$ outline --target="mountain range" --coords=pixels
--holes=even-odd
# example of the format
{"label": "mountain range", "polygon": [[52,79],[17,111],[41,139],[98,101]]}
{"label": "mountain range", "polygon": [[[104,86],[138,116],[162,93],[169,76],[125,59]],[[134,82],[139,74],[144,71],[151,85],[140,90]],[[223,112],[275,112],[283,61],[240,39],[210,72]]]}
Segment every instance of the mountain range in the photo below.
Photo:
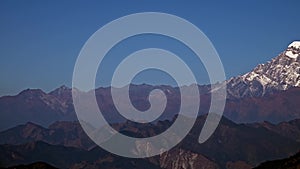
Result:
{"label": "mountain range", "polygon": [[[295,120],[274,125],[264,123],[237,124],[225,118],[222,119],[220,124],[211,138],[203,144],[197,144],[197,138],[207,116],[203,115],[198,117],[195,125],[190,133],[181,143],[171,150],[159,156],[143,159],[128,159],[111,154],[94,145],[85,134],[77,122],[56,122],[47,128],[31,123],[29,123],[15,127],[0,133],[0,153],[1,165],[5,167],[23,164],[28,164],[39,161],[44,161],[55,167],[62,168],[100,168],[141,168],[144,164],[150,168],[165,168],[169,169],[186,167],[187,168],[249,168],[260,165],[259,163],[269,160],[279,159],[290,156],[297,153],[300,149],[299,134],[300,136],[300,120]],[[126,135],[147,137],[155,135],[165,130],[171,125],[173,121],[166,120],[157,122],[157,124],[147,124],[143,126],[133,122],[117,123],[113,125],[118,131]],[[140,143],[136,143],[137,148]]]}
{"label": "mountain range", "polygon": [[[246,74],[232,78],[219,84],[211,85],[198,85],[201,97],[201,102],[199,115],[208,113],[210,102],[210,92],[218,92],[219,88],[227,86],[227,100],[224,115],[228,118],[236,122],[242,123],[260,121],[268,121],[276,123],[293,119],[300,118],[300,111],[297,107],[300,96],[300,56],[300,42],[296,41],[288,45],[288,48],[266,64],[261,64]],[[46,93],[39,89],[28,89],[21,92],[15,96],[5,96],[0,98],[0,117],[2,121],[0,125],[0,131],[29,121],[46,126],[56,121],[72,121],[76,120],[76,114],[72,102],[72,90],[64,85],[51,92]],[[161,89],[167,96],[168,100],[166,110],[160,118],[160,120],[169,119],[173,118],[179,110],[180,96],[179,88],[166,85],[155,86],[143,84],[141,85],[136,85],[130,84],[130,97],[133,105],[140,110],[147,110],[150,106],[146,96],[154,89]],[[101,87],[95,90],[98,103],[101,110],[110,123],[123,122],[126,120],[119,115],[113,103],[110,92],[110,87]],[[181,86],[188,89],[190,86]],[[185,99],[194,99],[188,97]]]}
{"label": "mountain range", "polygon": [[[72,101],[72,89],[65,86],[60,87],[48,93],[38,89],[27,89],[14,96],[6,96],[0,97],[0,167],[21,168],[92,168],[126,169],[131,168],[151,168],[179,169],[183,168],[212,169],[248,169],[253,167],[262,168],[294,168],[299,166],[300,134],[300,111],[299,107],[300,93],[300,42],[296,41],[288,46],[286,50],[270,61],[264,64],[260,64],[251,71],[243,75],[231,78],[223,82],[210,85],[198,85],[201,100],[199,110],[198,117],[194,126],[188,135],[174,148],[169,151],[154,157],[143,159],[130,159],[114,155],[100,148],[85,134],[77,120]],[[168,129],[176,118],[180,105],[180,87],[188,90],[190,86],[173,87],[166,85],[152,85],[142,84],[138,85],[130,84],[130,99],[135,107],[140,110],[146,110],[150,107],[148,96],[152,90],[159,89],[164,92],[168,100],[165,111],[157,120],[152,123],[141,124],[129,121],[120,115],[114,105],[111,94],[111,87],[102,87],[95,89],[96,96],[99,107],[110,125],[122,134],[134,137],[147,137],[156,135]],[[197,143],[198,137],[208,113],[211,100],[210,96],[212,92],[218,93],[219,89],[226,87],[227,95],[224,116],[216,130],[209,140],[202,144]],[[194,99],[193,93],[184,99]],[[136,147],[142,146],[136,143]]]}

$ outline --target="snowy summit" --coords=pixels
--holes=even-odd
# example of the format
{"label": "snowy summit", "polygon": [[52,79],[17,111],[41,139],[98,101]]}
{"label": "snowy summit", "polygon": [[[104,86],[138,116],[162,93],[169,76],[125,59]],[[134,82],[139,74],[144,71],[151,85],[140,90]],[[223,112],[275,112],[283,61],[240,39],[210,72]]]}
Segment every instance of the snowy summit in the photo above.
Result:
{"label": "snowy summit", "polygon": [[291,48],[300,49],[300,41],[295,41],[291,43],[288,47]]}
{"label": "snowy summit", "polygon": [[288,49],[285,54],[285,55],[293,59],[297,59],[297,58],[300,54],[299,55],[300,45],[300,41],[296,41],[292,42],[288,47]]}
{"label": "snowy summit", "polygon": [[264,64],[260,64],[251,71],[241,76],[229,79],[227,82],[227,94],[233,98],[240,98],[249,96],[254,97],[258,97],[273,93],[276,91],[286,90],[292,87],[300,87],[300,41],[295,41],[290,44],[286,50],[281,53],[276,57],[270,61]]}

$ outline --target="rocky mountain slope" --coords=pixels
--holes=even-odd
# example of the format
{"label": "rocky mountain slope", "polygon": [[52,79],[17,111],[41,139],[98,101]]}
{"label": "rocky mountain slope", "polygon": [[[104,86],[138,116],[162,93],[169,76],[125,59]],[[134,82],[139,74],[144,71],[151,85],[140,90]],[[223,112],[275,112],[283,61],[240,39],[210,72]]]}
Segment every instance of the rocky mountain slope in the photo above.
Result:
{"label": "rocky mountain slope", "polygon": [[233,98],[254,97],[260,97],[265,95],[269,95],[277,91],[286,90],[292,87],[300,87],[300,57],[298,57],[300,54],[300,41],[295,41],[290,44],[286,50],[281,53],[276,57],[270,61],[264,64],[260,64],[251,71],[241,76],[236,77],[232,78],[227,81],[227,90],[229,97]]}

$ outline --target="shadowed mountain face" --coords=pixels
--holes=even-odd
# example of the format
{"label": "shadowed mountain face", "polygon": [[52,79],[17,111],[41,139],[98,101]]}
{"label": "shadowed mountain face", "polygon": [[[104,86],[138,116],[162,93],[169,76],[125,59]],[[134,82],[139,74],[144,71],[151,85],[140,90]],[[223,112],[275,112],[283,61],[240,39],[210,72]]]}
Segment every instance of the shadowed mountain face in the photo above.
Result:
{"label": "shadowed mountain face", "polygon": [[[58,145],[52,145],[42,142],[32,142],[27,144],[19,145],[4,145],[0,146],[0,157],[2,166],[9,166],[14,165],[31,163],[35,161],[43,161],[48,163],[59,168],[70,168],[74,169],[85,168],[89,168],[93,169],[97,168],[112,169],[110,168],[122,169],[143,168],[147,169],[172,168],[177,168],[173,165],[180,167],[190,162],[180,156],[185,153],[187,157],[192,156],[197,157],[193,164],[188,164],[193,167],[201,165],[207,168],[216,169],[217,165],[201,155],[188,152],[184,150],[180,150],[180,154],[176,152],[171,152],[166,155],[162,155],[160,160],[160,157],[156,157],[147,159],[133,159],[125,158],[113,155],[102,150],[98,147],[90,150],[82,150],[82,149],[66,147]],[[177,157],[177,161],[176,164],[172,164],[174,161],[173,157]],[[168,157],[170,154],[170,158]]]}
{"label": "shadowed mountain face", "polygon": [[244,98],[237,100],[227,100],[226,105],[224,112],[224,115],[235,122],[248,123],[267,121],[274,123],[278,123],[280,122],[287,121],[300,118],[299,100],[300,98],[300,88],[290,88],[290,89],[272,94],[267,96],[259,97],[252,97]]}
{"label": "shadowed mountain face", "polygon": [[66,168],[79,161],[84,160],[97,160],[91,157],[93,156],[88,156],[88,152],[77,148],[66,147],[59,145],[52,145],[42,142],[33,142],[21,145],[2,145],[0,151],[1,149],[1,164],[4,166],[9,166],[21,164],[25,164],[32,163],[38,161],[43,161],[53,165],[59,168]]}
{"label": "shadowed mountain face", "polygon": [[258,166],[253,169],[299,169],[300,167],[300,152],[297,154],[285,159],[276,160],[272,161],[265,162]]}
{"label": "shadowed mountain face", "polygon": [[249,124],[247,125],[257,128],[264,128],[280,135],[297,141],[298,142],[300,142],[300,119],[296,119],[288,122],[282,122],[276,125],[273,124],[265,121],[265,122]]}
{"label": "shadowed mountain face", "polygon": [[[299,131],[299,120],[295,120],[275,125],[270,129],[264,123],[246,124],[236,124],[223,117],[219,126],[211,138],[203,144],[199,144],[197,140],[206,116],[200,116],[190,134],[177,146],[171,150],[159,156],[145,159],[128,159],[113,155],[94,145],[82,131],[76,122],[56,122],[48,128],[44,128],[40,126],[30,123],[16,127],[0,133],[0,144],[1,164],[5,166],[9,166],[21,164],[26,164],[38,161],[44,161],[56,167],[63,168],[102,168],[140,168],[144,165],[150,166],[150,168],[179,168],[185,166],[188,168],[231,168],[242,168],[256,166],[263,161],[283,158],[299,152],[300,142],[293,136],[288,135],[287,133],[295,134],[294,130]],[[142,127],[136,123],[130,122],[125,123],[113,124],[113,127],[122,133],[128,135],[135,137],[149,137],[161,132],[168,128],[173,122],[172,121],[161,121],[156,124],[148,124]],[[282,127],[284,123],[284,132],[278,132],[273,129]],[[136,143],[136,147],[141,146]],[[15,145],[6,145],[8,143]],[[60,137],[56,137],[59,133]]]}
{"label": "shadowed mountain face", "polygon": [[205,118],[198,118],[198,122],[194,127],[191,132],[192,134],[187,137],[183,140],[182,144],[186,149],[203,154],[210,158],[218,162],[219,166],[226,166],[228,162],[232,161],[233,162],[243,161],[252,166],[254,166],[263,161],[267,159],[274,159],[283,158],[292,154],[298,151],[300,147],[297,141],[286,137],[281,135],[262,127],[260,128],[255,128],[242,124],[236,124],[229,120],[225,118],[222,119],[217,129],[210,139],[206,142],[202,144],[196,144],[190,141],[197,139],[198,134],[202,127],[202,126],[198,124],[202,124]]}
{"label": "shadowed mountain face", "polygon": [[56,122],[49,126],[49,128],[45,128],[30,122],[29,122],[24,125],[20,125],[0,133],[0,144],[12,144],[14,145],[26,143],[34,141],[43,141],[49,143],[49,144],[62,145],[69,147],[76,147],[86,149],[96,146],[94,144],[83,131],[79,123],[75,122]]}

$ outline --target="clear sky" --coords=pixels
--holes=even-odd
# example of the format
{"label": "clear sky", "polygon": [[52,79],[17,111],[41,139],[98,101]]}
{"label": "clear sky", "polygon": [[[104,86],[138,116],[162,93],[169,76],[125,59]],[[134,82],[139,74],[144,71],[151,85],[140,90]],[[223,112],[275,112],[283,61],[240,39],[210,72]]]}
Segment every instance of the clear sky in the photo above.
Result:
{"label": "clear sky", "polygon": [[[163,12],[176,15],[189,21],[201,29],[213,43],[221,58],[228,78],[248,72],[258,64],[269,60],[285,49],[290,42],[300,39],[300,32],[299,11],[300,1],[294,0],[281,1],[277,0],[261,1],[261,0],[208,2],[155,0],[139,1],[78,1],[38,0],[32,1],[0,0],[0,80],[0,95],[16,94],[25,88],[40,88],[46,91],[50,91],[64,84],[71,87],[73,68],[77,57],[82,47],[86,41],[94,32],[107,23],[122,16],[139,12]],[[185,48],[179,47],[177,42],[172,42],[168,39],[154,36],[138,37],[127,40],[128,46],[120,44],[111,55],[116,57],[108,58],[102,74],[97,77],[100,85],[107,85],[109,80],[110,72],[120,59],[117,55],[123,55],[144,47],[159,47],[177,50],[178,54],[184,54]],[[172,81],[165,75],[156,71],[144,72],[143,76],[137,76],[134,82],[139,83],[167,83]],[[194,69],[200,74],[202,70],[201,65],[195,65],[193,59],[184,59]],[[206,79],[198,78],[199,83],[207,83]]]}

